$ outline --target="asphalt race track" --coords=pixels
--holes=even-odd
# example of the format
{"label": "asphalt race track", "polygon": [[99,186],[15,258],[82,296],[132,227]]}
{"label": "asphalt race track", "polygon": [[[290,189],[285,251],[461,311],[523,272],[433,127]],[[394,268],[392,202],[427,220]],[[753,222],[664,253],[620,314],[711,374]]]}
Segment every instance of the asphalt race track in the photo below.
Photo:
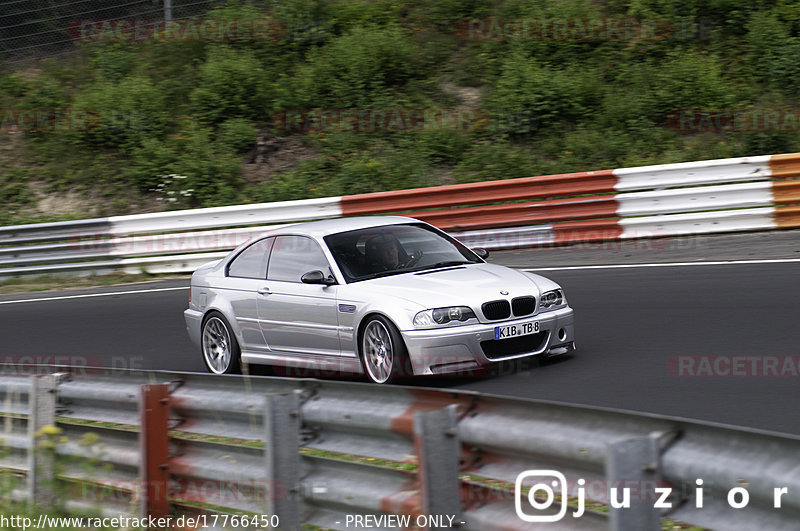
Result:
{"label": "asphalt race track", "polygon": [[[669,249],[657,256],[643,248],[605,256],[605,264],[629,264],[623,267],[587,268],[578,264],[603,261],[596,251],[590,260],[582,257],[588,249],[556,250],[546,256],[540,250],[494,253],[491,260],[520,267],[566,265],[541,272],[564,285],[570,305],[575,309],[577,353],[569,358],[543,362],[510,363],[481,378],[443,378],[422,380],[414,385],[445,386],[496,394],[620,408],[800,434],[800,285],[797,231],[771,239],[762,237],[763,251],[736,256],[742,240],[735,240],[728,255],[717,249],[714,256],[690,257],[676,265],[653,264],[670,261]],[[173,280],[145,284],[0,296],[0,361],[7,363],[73,363],[123,368],[204,371],[202,361],[185,334],[182,312],[187,306],[188,280]],[[758,260],[754,262],[698,265],[697,260],[733,260]],[[702,254],[703,245],[694,245],[695,255]]]}

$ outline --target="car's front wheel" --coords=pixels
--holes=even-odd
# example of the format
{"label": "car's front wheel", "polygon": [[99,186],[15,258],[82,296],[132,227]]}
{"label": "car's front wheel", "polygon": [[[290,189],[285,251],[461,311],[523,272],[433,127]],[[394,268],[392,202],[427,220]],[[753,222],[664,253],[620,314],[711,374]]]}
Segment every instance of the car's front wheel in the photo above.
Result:
{"label": "car's front wheel", "polygon": [[373,383],[390,383],[400,377],[411,375],[411,369],[407,351],[404,343],[397,328],[386,318],[377,315],[369,318],[363,329],[361,337],[361,351],[362,361],[366,375]]}
{"label": "car's front wheel", "polygon": [[224,316],[218,312],[210,312],[206,317],[203,323],[201,337],[201,346],[204,361],[208,370],[215,374],[234,374],[240,372],[240,348],[230,326]]}

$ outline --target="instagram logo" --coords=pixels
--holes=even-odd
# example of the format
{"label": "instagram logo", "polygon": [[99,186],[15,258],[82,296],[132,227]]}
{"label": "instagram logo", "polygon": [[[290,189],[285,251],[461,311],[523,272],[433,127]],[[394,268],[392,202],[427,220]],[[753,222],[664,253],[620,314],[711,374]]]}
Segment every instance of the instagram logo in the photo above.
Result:
{"label": "instagram logo", "polygon": [[[553,470],[527,470],[517,476],[515,484],[515,508],[517,516],[522,520],[528,522],[555,522],[560,520],[565,516],[567,509],[567,484],[565,476],[560,472]],[[526,497],[529,506],[537,511],[543,511],[551,508],[555,500],[555,487],[561,494],[560,506],[556,514],[527,514],[523,508],[523,481],[533,477],[537,482],[531,486]],[[542,502],[538,500],[544,498]]]}

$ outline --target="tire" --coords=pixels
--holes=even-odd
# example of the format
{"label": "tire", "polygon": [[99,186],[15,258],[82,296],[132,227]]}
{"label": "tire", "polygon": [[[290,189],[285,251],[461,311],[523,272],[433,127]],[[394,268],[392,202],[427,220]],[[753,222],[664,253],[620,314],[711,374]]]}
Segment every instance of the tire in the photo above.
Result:
{"label": "tire", "polygon": [[204,319],[201,331],[201,350],[206,367],[209,372],[216,374],[238,374],[241,370],[241,352],[237,341],[228,322],[222,314],[216,311],[211,311]]}
{"label": "tire", "polygon": [[400,334],[395,325],[387,319],[379,315],[368,317],[362,331],[359,342],[362,366],[366,375],[373,383],[384,384],[394,382],[399,378],[413,375],[413,372],[407,350]]}

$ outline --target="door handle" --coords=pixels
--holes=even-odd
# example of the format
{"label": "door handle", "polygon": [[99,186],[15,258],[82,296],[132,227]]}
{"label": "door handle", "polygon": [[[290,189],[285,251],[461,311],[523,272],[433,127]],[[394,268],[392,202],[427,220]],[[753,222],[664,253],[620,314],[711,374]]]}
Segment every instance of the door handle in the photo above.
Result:
{"label": "door handle", "polygon": [[257,293],[263,295],[267,295],[271,293],[269,288],[265,286],[257,290]]}

